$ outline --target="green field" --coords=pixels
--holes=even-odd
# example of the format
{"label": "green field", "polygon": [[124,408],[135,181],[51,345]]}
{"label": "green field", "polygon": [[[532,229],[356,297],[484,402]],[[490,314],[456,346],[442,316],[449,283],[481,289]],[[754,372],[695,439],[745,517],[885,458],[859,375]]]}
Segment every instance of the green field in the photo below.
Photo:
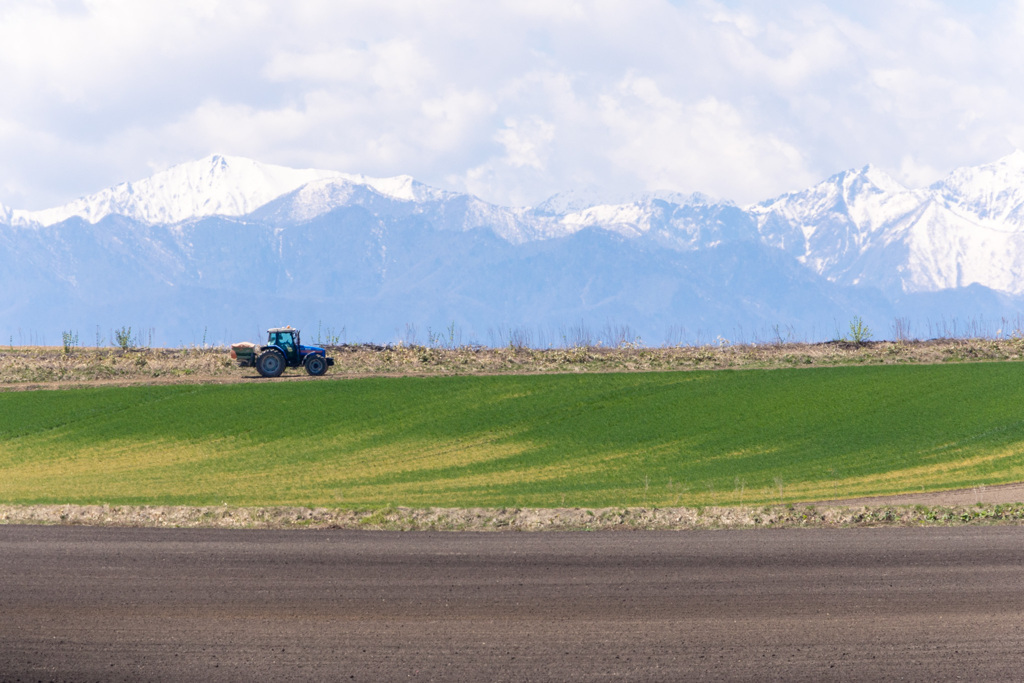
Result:
{"label": "green field", "polygon": [[398,506],[566,507],[720,505],[791,502],[1024,481],[1024,365],[1003,362],[952,365],[573,375],[395,378],[218,385],[180,385],[1,393],[0,398],[0,503],[296,505],[359,508]]}

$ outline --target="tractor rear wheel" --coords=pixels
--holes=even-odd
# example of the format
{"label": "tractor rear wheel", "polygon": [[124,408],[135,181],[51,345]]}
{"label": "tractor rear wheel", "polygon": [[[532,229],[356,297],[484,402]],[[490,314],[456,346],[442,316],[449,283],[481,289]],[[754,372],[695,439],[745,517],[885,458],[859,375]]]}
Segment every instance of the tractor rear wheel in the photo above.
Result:
{"label": "tractor rear wheel", "polygon": [[283,372],[286,366],[286,362],[284,357],[280,352],[273,349],[269,349],[261,353],[257,358],[255,364],[257,370],[261,376],[268,378],[279,377]]}
{"label": "tractor rear wheel", "polygon": [[325,374],[327,369],[327,363],[324,357],[317,355],[308,355],[305,361],[305,368],[308,374],[312,376],[320,376]]}

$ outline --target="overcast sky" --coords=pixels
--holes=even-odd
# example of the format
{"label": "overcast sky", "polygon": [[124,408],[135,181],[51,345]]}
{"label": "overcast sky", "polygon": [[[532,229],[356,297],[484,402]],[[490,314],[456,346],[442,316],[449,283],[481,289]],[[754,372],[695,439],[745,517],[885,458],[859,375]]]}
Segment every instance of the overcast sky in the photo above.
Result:
{"label": "overcast sky", "polygon": [[650,189],[699,191],[744,204],[809,186],[838,171],[874,163],[911,187],[927,185],[956,167],[988,163],[1024,145],[1024,1],[931,2],[924,0],[786,1],[550,0],[279,0],[4,0],[0,5],[0,203],[23,210],[44,208],[211,153],[239,155],[270,163],[384,176],[408,174],[434,186],[469,192],[495,203],[531,205],[560,190],[594,187],[623,192]]}

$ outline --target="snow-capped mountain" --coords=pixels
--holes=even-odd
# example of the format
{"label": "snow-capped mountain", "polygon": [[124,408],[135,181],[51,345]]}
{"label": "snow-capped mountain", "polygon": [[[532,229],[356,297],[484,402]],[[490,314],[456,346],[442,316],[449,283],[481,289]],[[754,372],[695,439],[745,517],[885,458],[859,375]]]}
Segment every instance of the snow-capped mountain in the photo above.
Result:
{"label": "snow-capped mountain", "polygon": [[[415,181],[409,176],[377,178],[317,169],[296,169],[260,163],[249,158],[212,155],[201,160],[177,165],[136,182],[127,182],[79,199],[60,207],[33,212],[15,211],[5,221],[25,225],[35,224],[49,226],[76,216],[94,224],[110,215],[118,215],[149,224],[175,223],[210,216],[243,216],[279,197],[315,181],[330,179],[344,184],[368,187],[387,197],[413,202],[430,200],[446,194]],[[306,210],[314,210],[316,205],[310,204]]]}
{"label": "snow-capped mountain", "polygon": [[435,189],[406,177],[379,179],[347,175],[326,178],[308,183],[269,202],[251,214],[255,220],[288,223],[309,221],[338,209],[358,207],[386,219],[416,220],[429,228],[459,232],[481,228],[489,229],[513,244],[544,238],[555,223],[550,220],[530,220],[524,216],[524,210],[507,208],[489,204],[472,196]]}
{"label": "snow-capped mountain", "polygon": [[629,203],[614,205],[598,205],[557,217],[558,229],[550,230],[551,234],[571,234],[587,228],[609,231],[628,239],[641,239],[678,251],[691,251],[731,242],[758,240],[756,224],[747,213],[729,203],[714,202],[701,195],[677,195],[675,203],[652,194],[641,197]]}
{"label": "snow-capped mountain", "polygon": [[976,167],[956,169],[945,179],[928,188],[939,197],[946,207],[973,222],[998,231],[1017,232],[1024,231],[1024,151],[1019,150],[993,163]]}
{"label": "snow-capped mountain", "polygon": [[874,167],[841,173],[806,191],[786,195],[751,208],[765,242],[785,250],[830,281],[852,285],[870,284],[892,293],[935,292],[974,284],[1015,295],[1024,294],[1024,161],[1024,153],[1017,152],[994,163],[970,169],[960,169],[926,189],[908,190]]}
{"label": "snow-capped mountain", "polygon": [[52,340],[64,329],[153,328],[160,343],[180,343],[204,328],[223,330],[216,340],[251,337],[255,327],[286,323],[344,325],[353,340],[391,341],[458,324],[468,340],[487,342],[496,329],[623,324],[650,343],[751,336],[782,327],[812,340],[836,336],[853,315],[859,315],[882,335],[894,318],[1013,317],[1024,303],[1024,152],[989,164],[955,171],[932,187],[908,190],[875,166],[840,173],[811,188],[745,207],[703,196],[663,191],[618,197],[594,190],[556,195],[534,208],[496,206],[473,196],[429,187],[408,176],[380,178],[316,169],[297,170],[219,154],[173,167],[142,180],[122,184],[56,208],[31,212],[0,207],[0,283],[8,297],[0,305],[0,332],[11,342],[17,330],[34,330]]}
{"label": "snow-capped mountain", "polygon": [[16,211],[12,217],[15,222],[25,225],[35,224],[49,226],[76,216],[94,224],[111,215],[120,215],[146,224],[172,223],[212,215],[240,216],[252,211],[278,196],[313,180],[338,174],[329,171],[292,169],[258,163],[248,159],[214,155],[198,161],[178,165],[136,182],[127,182],[56,208],[30,212]]}

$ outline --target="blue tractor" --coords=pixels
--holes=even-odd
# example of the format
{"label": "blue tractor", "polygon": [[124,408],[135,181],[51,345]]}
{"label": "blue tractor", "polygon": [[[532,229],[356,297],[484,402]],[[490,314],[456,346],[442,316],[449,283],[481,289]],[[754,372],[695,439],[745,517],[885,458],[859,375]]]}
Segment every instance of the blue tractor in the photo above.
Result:
{"label": "blue tractor", "polygon": [[326,373],[328,367],[334,364],[334,360],[326,355],[324,348],[300,345],[300,331],[289,326],[268,329],[268,343],[257,350],[256,345],[246,343],[233,345],[231,353],[241,367],[255,367],[262,377],[279,377],[286,367],[304,367],[310,376],[320,376]]}

